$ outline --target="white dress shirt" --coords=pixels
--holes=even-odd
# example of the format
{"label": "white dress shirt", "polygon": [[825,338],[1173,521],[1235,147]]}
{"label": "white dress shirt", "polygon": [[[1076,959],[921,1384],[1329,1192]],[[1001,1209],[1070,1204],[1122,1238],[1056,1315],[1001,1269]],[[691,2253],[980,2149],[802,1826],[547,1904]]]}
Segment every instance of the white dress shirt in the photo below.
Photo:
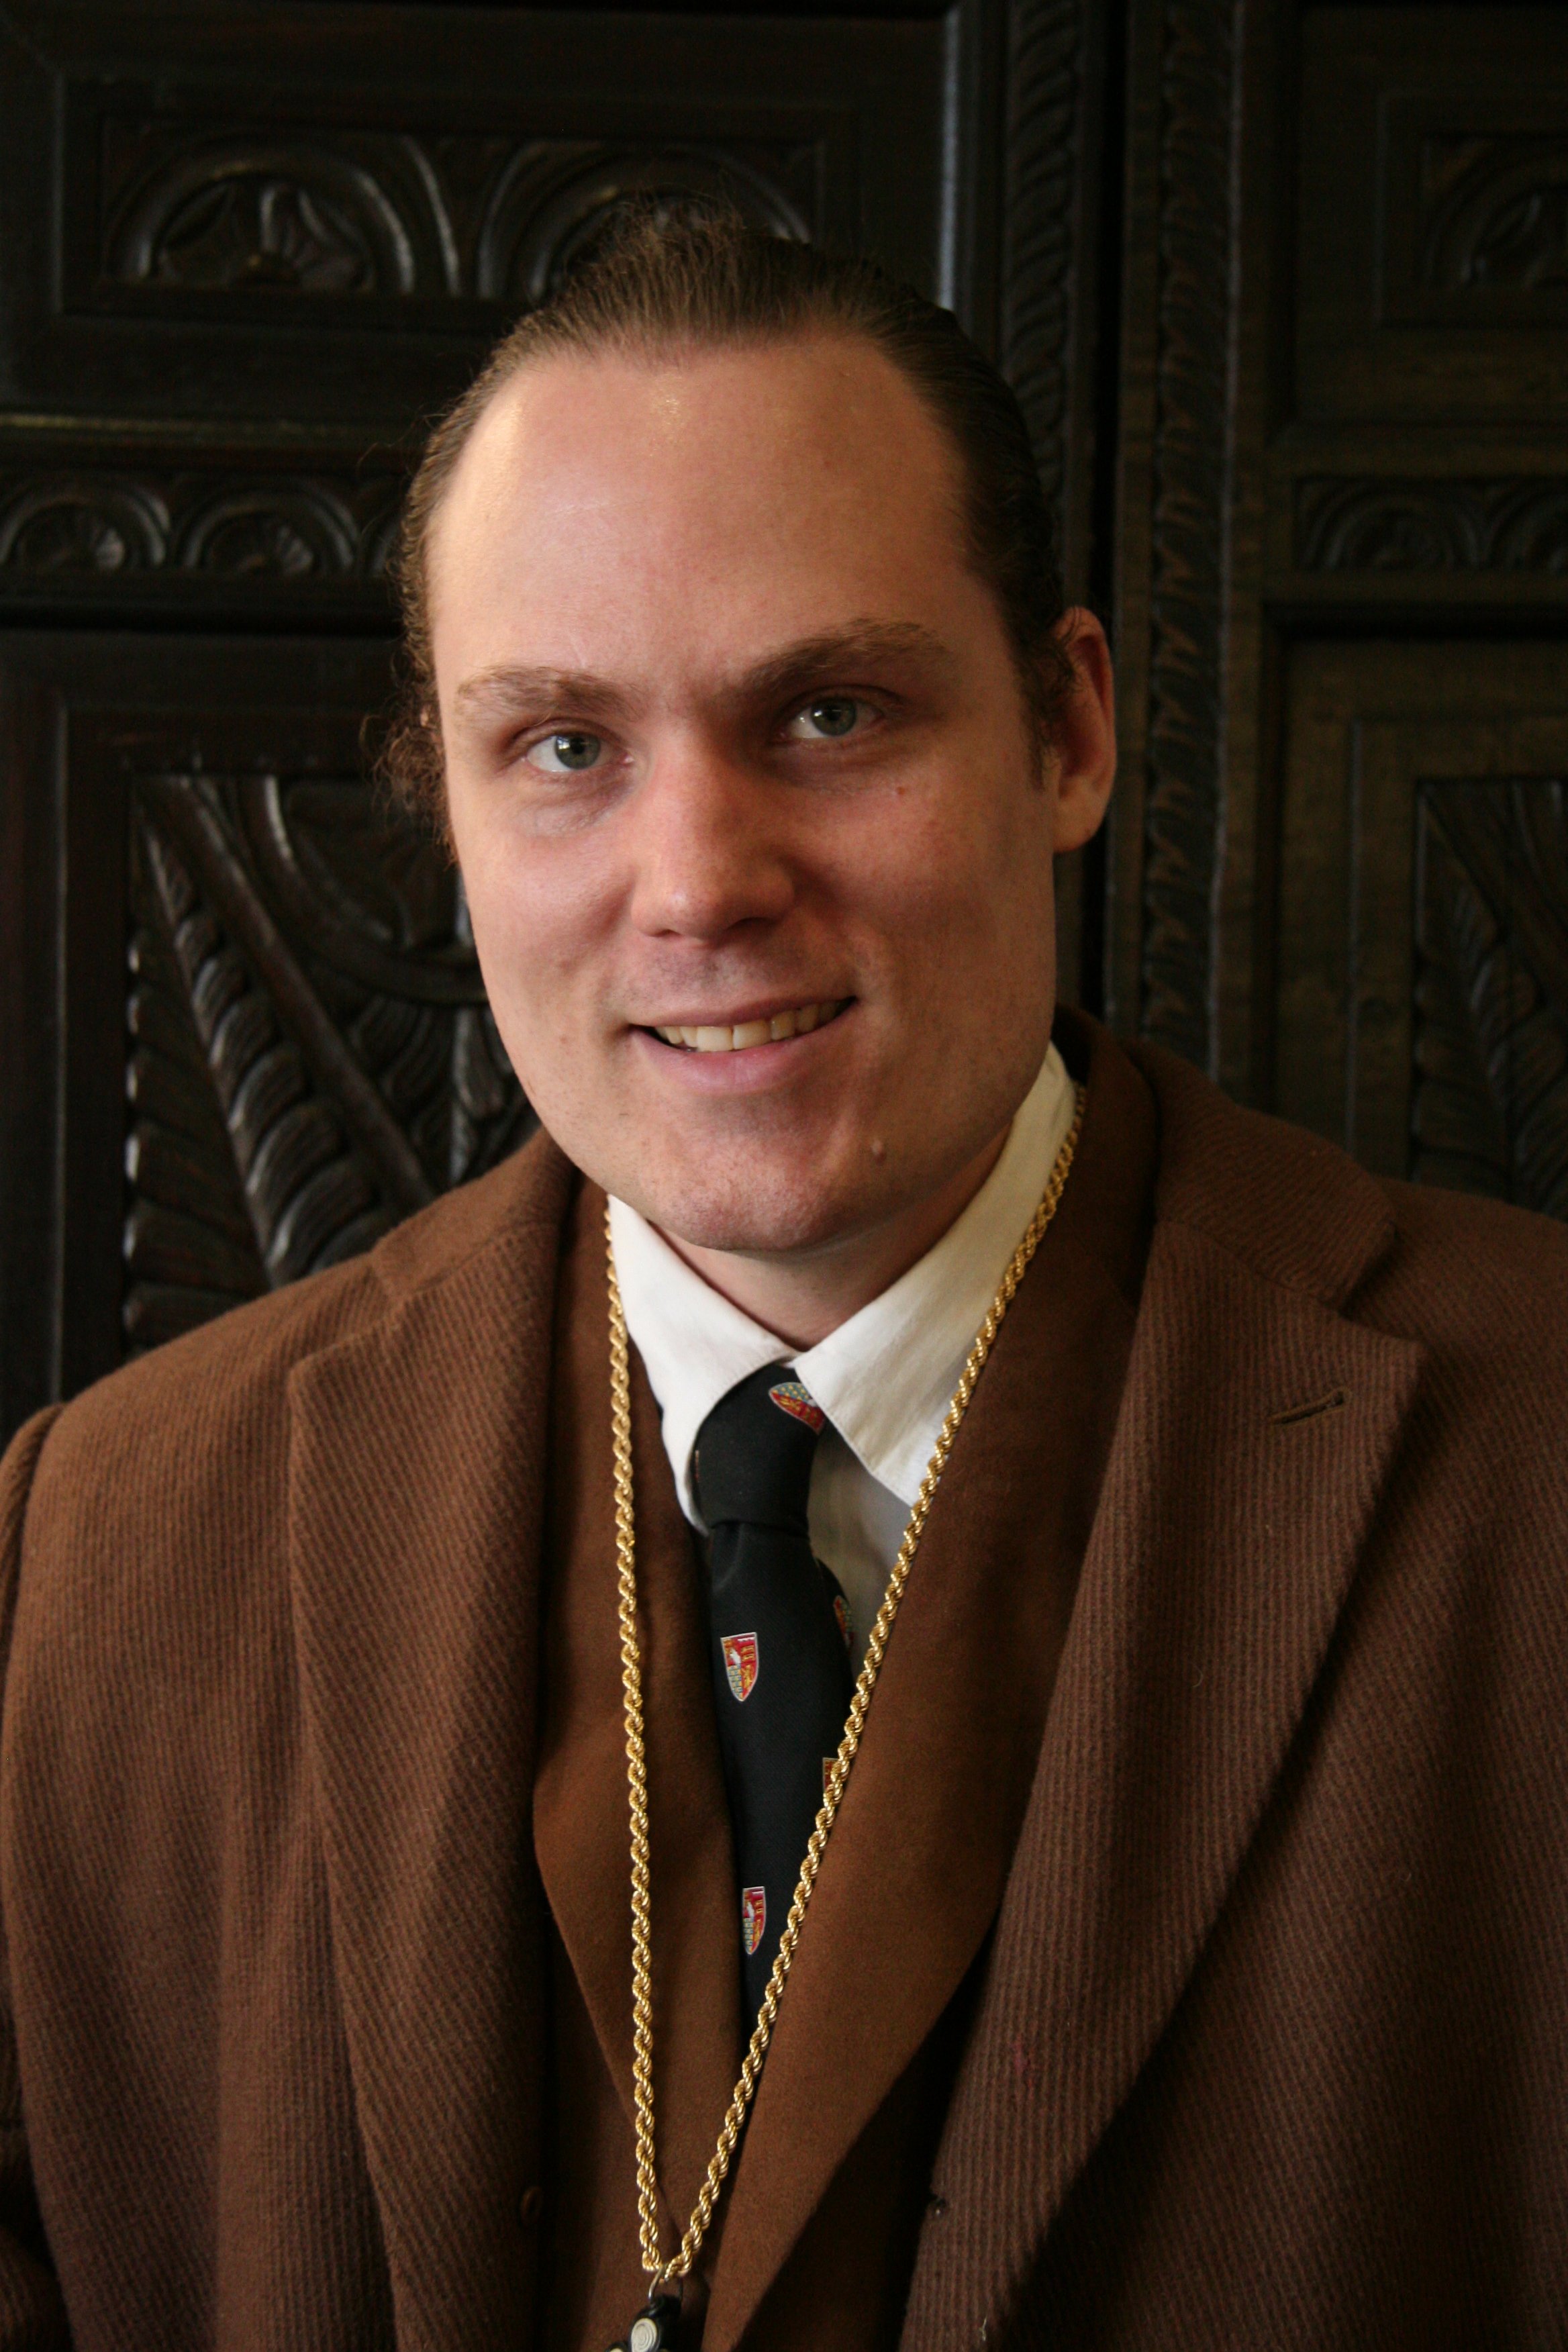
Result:
{"label": "white dress shirt", "polygon": [[866,1640],[964,1361],[1014,1250],[1037,1205],[1075,1114],[1077,1091],[1054,1045],[1016,1117],[997,1164],[972,1202],[935,1245],[896,1282],[809,1350],[795,1351],[727,1300],[688,1265],[639,1213],[616,1198],[609,1203],[612,1241],[628,1333],[640,1354],[662,1416],[662,1433],[683,1511],[705,1534],[690,1474],[695,1439],[710,1409],[738,1382],[771,1362],[787,1363],[828,1418],[815,1457],[809,1503],[812,1548],[833,1570],[846,1593],[858,1645]]}

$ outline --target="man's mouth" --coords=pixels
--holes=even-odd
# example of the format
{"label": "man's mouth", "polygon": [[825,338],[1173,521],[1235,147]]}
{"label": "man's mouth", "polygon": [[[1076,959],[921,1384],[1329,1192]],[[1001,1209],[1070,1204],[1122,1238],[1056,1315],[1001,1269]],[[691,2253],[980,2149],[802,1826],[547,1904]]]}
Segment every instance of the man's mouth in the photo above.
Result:
{"label": "man's mouth", "polygon": [[827,1000],[786,1009],[770,1016],[733,1024],[656,1025],[653,1033],[669,1045],[701,1054],[728,1053],[807,1034],[833,1021],[851,1000]]}

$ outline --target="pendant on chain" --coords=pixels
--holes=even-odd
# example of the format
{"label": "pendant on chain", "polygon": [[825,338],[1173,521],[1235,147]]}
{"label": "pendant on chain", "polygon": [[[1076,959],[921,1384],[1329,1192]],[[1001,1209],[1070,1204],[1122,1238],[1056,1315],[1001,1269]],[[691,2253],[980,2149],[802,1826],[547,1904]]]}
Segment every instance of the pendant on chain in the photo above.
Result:
{"label": "pendant on chain", "polygon": [[666,2352],[679,2344],[679,2297],[668,2294],[655,2294],[634,2321],[626,2336],[609,2348],[609,2352]]}

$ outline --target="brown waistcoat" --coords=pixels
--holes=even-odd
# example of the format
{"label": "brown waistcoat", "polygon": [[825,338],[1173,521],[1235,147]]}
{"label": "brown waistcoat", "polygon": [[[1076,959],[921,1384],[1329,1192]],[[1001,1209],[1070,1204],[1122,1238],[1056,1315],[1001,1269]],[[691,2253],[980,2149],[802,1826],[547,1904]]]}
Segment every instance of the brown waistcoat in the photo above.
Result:
{"label": "brown waistcoat", "polygon": [[[745,2141],[684,2309],[692,2342],[856,2352],[896,2345],[963,2025],[1032,1784],[1050,1694],[1121,1397],[1147,1234],[1155,1144],[1152,1101],[1142,1078],[1121,1064],[1101,1093],[1064,1201],[1003,1326],[939,1489],[797,1955]],[[604,2352],[647,2294],[637,2254],[632,2111],[628,1853],[609,1412],[603,1193],[584,1185],[568,1219],[558,1315],[542,1664],[545,1701],[534,1809],[535,1845],[554,1922],[554,2062],[545,2346],[552,2352]],[[666,2247],[673,2247],[691,2212],[739,2068],[738,1898],[711,1704],[697,1550],[679,1507],[650,1391],[634,1357],[633,1425],[652,1818],[656,2085]]]}

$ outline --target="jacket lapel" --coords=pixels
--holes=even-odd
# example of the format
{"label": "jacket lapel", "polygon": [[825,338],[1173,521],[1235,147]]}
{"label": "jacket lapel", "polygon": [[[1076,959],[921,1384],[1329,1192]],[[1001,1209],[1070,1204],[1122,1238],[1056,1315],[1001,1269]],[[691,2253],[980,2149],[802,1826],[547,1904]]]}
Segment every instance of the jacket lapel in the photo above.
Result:
{"label": "jacket lapel", "polygon": [[[703,2341],[708,2352],[731,2352],[856,2142],[931,2036],[991,1929],[1030,1795],[1046,1716],[1126,1371],[1152,1179],[1153,1106],[1143,1084],[1120,1062],[1093,1071],[1082,1147],[1060,1210],[1002,1328],[950,1460],[909,1585],[783,2003],[733,2189]],[[805,2273],[797,2283],[803,2320],[822,2287]]]}
{"label": "jacket lapel", "polygon": [[[562,1269],[542,1663],[546,1692],[533,1809],[534,1841],[546,1895],[629,2126],[635,2116],[627,1793],[618,1612],[603,1191],[584,1184],[571,1220]],[[709,1678],[697,1557],[663,1450],[658,1408],[635,1351],[631,1368],[637,1558],[651,1849],[655,2089],[665,2243],[678,2242],[698,2196],[742,2059],[736,1879]],[[626,2325],[647,2286],[634,2270],[604,2327],[605,2338]],[[635,2189],[628,2136],[626,2198]]]}
{"label": "jacket lapel", "polygon": [[322,1823],[339,1981],[363,2145],[382,2215],[400,2344],[447,2352],[525,2339],[531,2321],[531,2266],[518,2201],[537,2175],[542,2052],[538,2045],[541,1900],[530,1862],[529,1806],[534,1745],[537,1593],[553,1290],[568,1170],[542,1139],[455,1214],[444,1209],[395,1234],[378,1253],[388,1311],[370,1328],[300,1364],[290,1381],[290,1498],[295,1610],[309,1758]]}
{"label": "jacket lapel", "polygon": [[[1271,1270],[1263,1276],[1222,1244],[1170,1213],[1156,1229],[1120,1422],[1015,1864],[935,2170],[936,2202],[922,2231],[903,2342],[931,2352],[990,2337],[1056,2212],[1150,2054],[1194,1968],[1256,1829],[1315,1681],[1375,1512],[1420,1366],[1418,1347],[1344,1319],[1335,1302],[1387,1244],[1387,1219],[1373,1186],[1336,1159],[1329,1199],[1304,1210],[1299,1168],[1293,1192],[1298,1224],[1322,1220],[1322,1234],[1268,1236],[1255,1200],[1249,1222]],[[1182,1088],[1163,1087],[1166,1144],[1178,1166],[1164,1205],[1185,1207]],[[1314,1256],[1319,1296],[1302,1286]]]}

